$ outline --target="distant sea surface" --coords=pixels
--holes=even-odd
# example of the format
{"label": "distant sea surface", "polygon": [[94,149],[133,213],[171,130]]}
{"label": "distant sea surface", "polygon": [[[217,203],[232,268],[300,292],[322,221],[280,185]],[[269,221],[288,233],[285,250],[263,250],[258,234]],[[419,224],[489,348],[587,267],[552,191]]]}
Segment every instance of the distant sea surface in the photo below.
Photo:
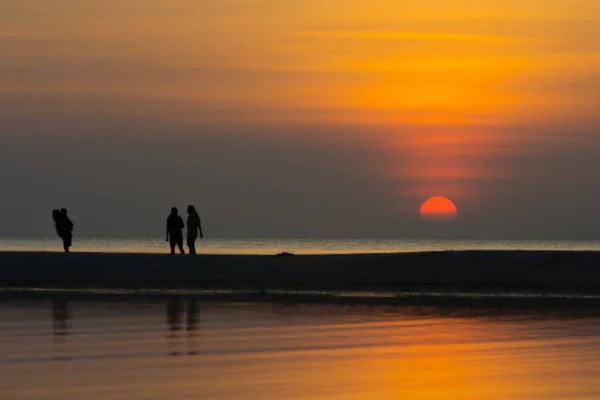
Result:
{"label": "distant sea surface", "polygon": [[[600,251],[600,241],[506,241],[450,240],[418,240],[342,239],[336,240],[326,239],[322,240],[314,239],[207,239],[197,241],[198,253],[211,254],[274,254],[282,252],[290,252],[296,254],[333,254],[410,252],[456,250],[569,250],[574,251],[591,250]],[[72,251],[93,252],[162,253],[170,251],[166,241],[156,238],[76,238]],[[62,251],[60,239],[56,238],[0,238],[0,251]]]}

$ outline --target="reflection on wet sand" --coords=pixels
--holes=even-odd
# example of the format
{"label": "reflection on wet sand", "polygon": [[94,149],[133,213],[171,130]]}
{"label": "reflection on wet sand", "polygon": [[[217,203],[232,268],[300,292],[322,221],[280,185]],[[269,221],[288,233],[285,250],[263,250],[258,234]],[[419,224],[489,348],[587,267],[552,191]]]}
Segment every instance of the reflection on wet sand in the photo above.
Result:
{"label": "reflection on wet sand", "polygon": [[71,316],[67,300],[61,298],[52,300],[52,311],[53,333],[55,348],[54,360],[59,361],[67,361],[72,359],[65,353],[68,351],[67,346],[67,340],[66,336],[71,334],[71,328],[70,324]]}
{"label": "reflection on wet sand", "polygon": [[[196,344],[197,340],[197,331],[199,328],[199,323],[200,319],[199,315],[200,309],[199,304],[195,301],[185,301],[177,299],[167,301],[166,307],[168,331],[167,334],[169,351],[168,354],[174,356],[186,354],[191,355],[197,354]],[[185,314],[185,328],[183,324]],[[185,330],[185,337],[181,332]]]}
{"label": "reflection on wet sand", "polygon": [[[101,400],[108,398],[132,399],[199,398],[206,400],[260,399],[265,400],[297,399],[312,400],[333,399],[358,400],[425,399],[464,400],[556,400],[599,399],[596,374],[600,367],[600,312],[596,306],[563,308],[549,306],[545,303],[533,308],[497,305],[491,308],[418,305],[400,305],[289,303],[212,302],[173,297],[166,302],[157,300],[92,302],[73,299],[35,302],[0,302],[0,399]],[[57,367],[53,360],[73,360]],[[201,346],[197,345],[202,324]],[[51,317],[54,327],[47,327]],[[198,357],[181,357],[200,353]]]}
{"label": "reflection on wet sand", "polygon": [[195,355],[198,353],[197,348],[197,334],[199,329],[200,319],[200,307],[198,302],[192,301],[187,301],[187,318],[186,320],[187,324],[186,328],[187,336],[187,341],[188,355]]}
{"label": "reflection on wet sand", "polygon": [[[186,301],[179,299],[174,299],[166,302],[166,317],[168,348],[168,354],[174,356],[187,354],[188,355],[198,355],[197,340],[200,323],[200,307],[198,302],[192,300]],[[52,318],[53,326],[52,333],[54,338],[56,355],[53,358],[60,361],[72,359],[64,354],[68,351],[68,345],[67,336],[74,334],[71,326],[72,320],[72,316],[68,301],[62,298],[56,298],[51,301],[52,307]]]}
{"label": "reflection on wet sand", "polygon": [[70,334],[70,322],[71,316],[68,307],[68,302],[64,299],[54,299],[52,302],[53,334],[58,337],[65,336]]}

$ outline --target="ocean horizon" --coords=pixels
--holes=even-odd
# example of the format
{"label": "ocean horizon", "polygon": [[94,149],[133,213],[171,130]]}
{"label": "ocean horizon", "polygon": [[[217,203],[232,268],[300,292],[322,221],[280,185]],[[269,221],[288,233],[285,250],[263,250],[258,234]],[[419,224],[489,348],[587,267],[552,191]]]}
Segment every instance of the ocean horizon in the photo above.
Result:
{"label": "ocean horizon", "polygon": [[[362,239],[272,239],[258,238],[238,239],[212,238],[197,241],[198,252],[202,254],[245,254],[266,255],[287,252],[295,254],[345,254],[392,253],[443,251],[486,250],[521,250],[600,251],[600,240],[473,240],[469,239],[453,240]],[[169,253],[168,243],[158,238],[79,238],[75,237],[72,252],[131,253]],[[21,251],[42,252],[51,251],[62,252],[62,245],[59,239],[50,237],[42,238],[5,237],[0,239],[0,251]]]}

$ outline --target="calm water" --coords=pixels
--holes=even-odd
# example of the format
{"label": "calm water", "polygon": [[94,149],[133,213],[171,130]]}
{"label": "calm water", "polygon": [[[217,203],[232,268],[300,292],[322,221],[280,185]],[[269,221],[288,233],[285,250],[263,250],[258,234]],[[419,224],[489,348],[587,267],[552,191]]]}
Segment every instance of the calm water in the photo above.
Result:
{"label": "calm water", "polygon": [[0,398],[29,400],[130,399],[297,399],[312,400],[335,399],[456,399],[467,400],[600,399],[600,314],[574,310],[555,312],[535,310],[506,311],[388,306],[197,302],[180,300],[133,302],[47,301],[0,301]]}
{"label": "calm water", "polygon": [[[365,239],[347,240],[276,239],[242,239],[238,240],[216,239],[208,239],[199,242],[199,252],[215,254],[273,254],[285,251],[298,254],[341,253],[406,252],[445,250],[468,250],[472,249],[493,250],[503,249],[508,250],[600,250],[600,241],[485,241],[463,240],[454,241],[448,240],[369,240]],[[114,252],[146,252],[153,253],[168,252],[168,244],[163,240],[155,238],[123,239],[79,239],[75,238],[73,251]],[[0,238],[0,251],[62,251],[62,246],[58,238],[38,239],[9,238]]]}

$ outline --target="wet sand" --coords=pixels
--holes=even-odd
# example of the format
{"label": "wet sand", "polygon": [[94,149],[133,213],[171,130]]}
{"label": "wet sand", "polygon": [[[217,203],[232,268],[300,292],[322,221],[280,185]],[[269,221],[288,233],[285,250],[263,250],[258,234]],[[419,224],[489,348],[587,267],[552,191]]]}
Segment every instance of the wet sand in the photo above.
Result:
{"label": "wet sand", "polygon": [[514,311],[455,308],[342,305],[178,301],[94,302],[72,300],[67,298],[44,301],[0,301],[0,399],[15,400],[135,400],[192,399],[215,400],[397,400],[508,400],[600,400],[597,373],[600,367],[600,318],[597,310],[560,312],[526,309]]}
{"label": "wet sand", "polygon": [[191,256],[151,254],[21,252],[0,252],[0,288],[59,288],[190,289],[265,290],[280,289],[289,290],[414,291],[486,291],[501,290],[564,293],[600,293],[600,252],[550,251],[449,251],[417,253],[331,255],[205,255]]}

